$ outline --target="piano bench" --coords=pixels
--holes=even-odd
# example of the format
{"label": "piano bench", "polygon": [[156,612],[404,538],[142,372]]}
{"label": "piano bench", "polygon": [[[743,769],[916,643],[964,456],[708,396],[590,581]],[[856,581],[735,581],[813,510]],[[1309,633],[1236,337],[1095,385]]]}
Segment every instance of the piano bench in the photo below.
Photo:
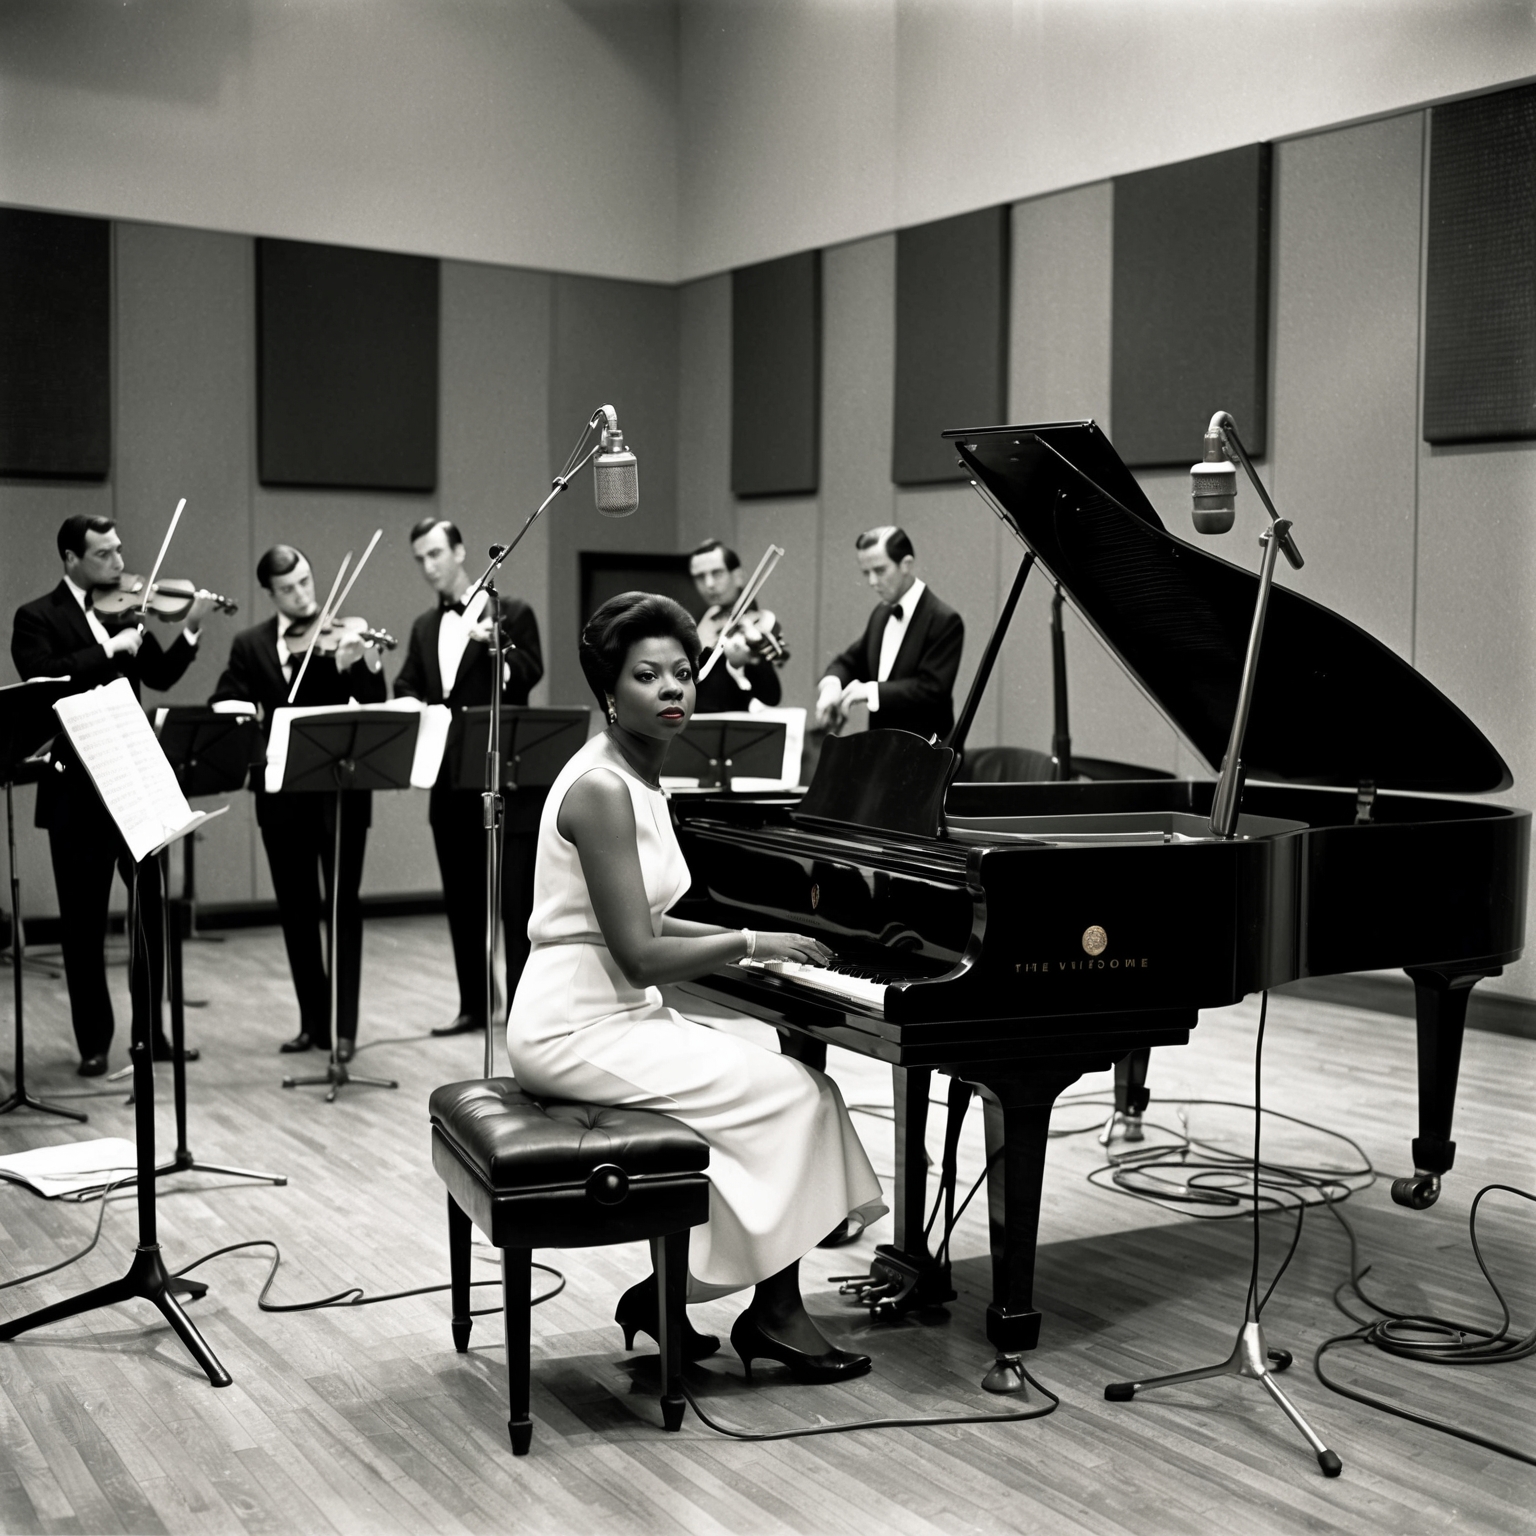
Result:
{"label": "piano bench", "polygon": [[514,1455],[527,1454],[533,1433],[529,1415],[531,1252],[534,1248],[592,1247],[649,1239],[661,1295],[663,1427],[678,1430],[683,1414],[681,1359],[689,1229],[709,1216],[708,1144],[696,1131],[659,1112],[533,1098],[508,1077],[451,1083],[435,1089],[430,1098],[433,1165],[447,1187],[453,1341],[459,1353],[467,1352],[470,1330],[470,1228],[472,1223],[501,1251],[503,1303],[509,1386],[509,1434]]}

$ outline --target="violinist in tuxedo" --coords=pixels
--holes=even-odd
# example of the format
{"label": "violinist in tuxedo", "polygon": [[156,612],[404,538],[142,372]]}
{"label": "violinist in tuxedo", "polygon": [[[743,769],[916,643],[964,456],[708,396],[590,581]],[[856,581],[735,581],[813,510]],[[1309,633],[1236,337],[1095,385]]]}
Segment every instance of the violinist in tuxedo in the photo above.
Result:
{"label": "violinist in tuxedo", "polygon": [[[359,894],[371,813],[371,792],[354,789],[341,795],[340,871],[335,870],[337,797],[326,793],[266,793],[262,768],[252,771],[256,817],[266,851],[299,1009],[299,1032],[278,1047],[284,1053],[331,1049],[330,988],[320,929],[329,922],[333,880],[337,882],[337,932],[333,948],[337,969],[336,1051],[341,1062],[351,1060],[357,1036],[363,926]],[[308,633],[319,613],[310,563],[299,549],[281,543],[264,552],[255,571],[275,610],[272,617],[235,635],[227,665],[209,702],[242,701],[255,705],[269,737],[274,710],[286,705],[305,656],[297,642]],[[300,707],[382,703],[388,694],[379,653],[360,636],[351,636],[332,653],[312,656],[294,704]]]}
{"label": "violinist in tuxedo", "polygon": [[[466,552],[459,528],[451,521],[426,517],[410,529],[411,552],[436,601],[413,622],[406,658],[393,688],[397,697],[415,697],[428,704],[445,704],[455,711],[491,703],[493,655],[488,593],[481,592],[464,602],[472,581],[465,569]],[[486,884],[482,789],[452,788],[452,764],[458,755],[460,736],[456,717],[437,781],[430,792],[429,815],[443,886],[459,992],[458,1012],[451,1021],[431,1031],[440,1036],[478,1031],[486,1026]],[[508,1000],[514,993],[529,952],[527,929],[532,910],[534,859],[539,820],[547,790],[538,787],[504,795],[501,896]],[[543,671],[538,626],[532,609],[519,598],[503,599],[501,605],[504,704],[523,707]]]}
{"label": "violinist in tuxedo", "polygon": [[[96,592],[116,589],[124,564],[115,522],[102,516],[75,515],[65,520],[56,537],[64,574],[56,588],[16,610],[11,647],[13,661],[22,679],[67,675],[78,693],[125,676],[138,696],[142,687],[167,690],[181,678],[196,657],[201,621],[214,604],[205,597],[192,602],[180,635],[166,648],[138,622],[102,618],[93,607]],[[82,1077],[105,1073],[115,1022],[105,971],[105,939],[113,868],[127,885],[134,871],[131,854],[63,732],[55,738],[50,766],[38,785],[35,824],[48,832],[60,914],[64,969]],[[147,986],[133,988],[134,1025],[145,1011],[155,1061],[172,1058],[162,1019],[164,952],[159,861],[150,858],[140,870],[140,908],[148,957]],[[195,1060],[199,1052],[187,1048],[184,1059]]]}
{"label": "violinist in tuxedo", "polygon": [[816,725],[839,727],[856,705],[869,708],[869,729],[902,729],[926,738],[947,736],[954,724],[953,693],[963,647],[964,625],[960,615],[936,596],[915,573],[915,554],[910,538],[900,527],[882,526],[863,532],[854,543],[861,575],[881,600],[871,614],[863,634],[829,664],[818,686]]}
{"label": "violinist in tuxedo", "polygon": [[696,714],[745,710],[754,699],[768,707],[779,705],[782,691],[778,671],[790,658],[777,617],[751,601],[740,622],[722,642],[719,637],[745,583],[738,554],[715,538],[697,546],[690,554],[689,570],[698,594],[709,605],[698,624],[700,642],[705,648],[723,644],[723,665],[717,665],[697,686]]}

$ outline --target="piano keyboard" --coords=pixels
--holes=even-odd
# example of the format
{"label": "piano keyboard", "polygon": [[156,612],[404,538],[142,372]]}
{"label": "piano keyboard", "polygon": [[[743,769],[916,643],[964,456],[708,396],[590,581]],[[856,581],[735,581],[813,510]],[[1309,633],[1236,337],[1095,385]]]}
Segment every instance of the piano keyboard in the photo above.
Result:
{"label": "piano keyboard", "polygon": [[880,972],[871,967],[836,961],[830,966],[814,966],[795,961],[742,959],[736,963],[743,969],[780,976],[814,993],[857,1004],[883,1014],[886,988],[889,983],[910,978],[897,974]]}

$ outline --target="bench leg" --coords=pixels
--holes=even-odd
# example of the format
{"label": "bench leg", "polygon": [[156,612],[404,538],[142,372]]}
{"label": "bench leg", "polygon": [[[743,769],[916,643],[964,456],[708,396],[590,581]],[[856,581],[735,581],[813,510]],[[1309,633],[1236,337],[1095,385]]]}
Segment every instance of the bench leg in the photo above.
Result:
{"label": "bench leg", "polygon": [[447,1197],[452,1319],[451,1326],[456,1352],[466,1353],[472,1325],[471,1311],[470,1262],[471,1222],[450,1193]]}
{"label": "bench leg", "polygon": [[685,1227],[681,1232],[651,1238],[652,1258],[657,1280],[660,1339],[660,1365],[662,1380],[661,1408],[664,1430],[671,1432],[680,1429],[685,1407],[681,1389],[682,1344],[687,1276],[689,1233]]}
{"label": "bench leg", "polygon": [[527,1249],[502,1249],[503,1304],[509,1391],[509,1434],[513,1455],[527,1455],[531,1442],[532,1426],[529,1414],[531,1330],[531,1251]]}

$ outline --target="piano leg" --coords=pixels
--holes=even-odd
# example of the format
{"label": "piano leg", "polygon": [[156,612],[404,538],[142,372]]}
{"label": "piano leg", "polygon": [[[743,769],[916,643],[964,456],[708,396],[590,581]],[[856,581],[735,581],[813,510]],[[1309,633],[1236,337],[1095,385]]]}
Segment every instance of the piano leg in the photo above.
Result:
{"label": "piano leg", "polygon": [[1471,970],[1410,968],[1406,973],[1415,985],[1419,1100],[1419,1134],[1412,1142],[1415,1176],[1394,1180],[1390,1192],[1395,1203],[1414,1209],[1426,1209],[1438,1200],[1442,1176],[1453,1167],[1455,1148],[1451,1133],[1466,1015],[1472,988],[1485,977],[1500,974],[1500,967]]}
{"label": "piano leg", "polygon": [[977,1086],[983,1102],[988,1166],[988,1202],[991,1236],[993,1299],[987,1310],[987,1336],[1002,1356],[1037,1347],[1042,1317],[1034,1308],[1032,1295],[1044,1166],[1052,1105],[1059,1094],[1086,1071],[1103,1069],[1103,1059],[1088,1060],[1044,1061],[1035,1064],[1027,1077],[1017,1076],[1018,1066],[964,1075]]}
{"label": "piano leg", "polygon": [[870,1307],[873,1318],[890,1321],[911,1310],[944,1305],[955,1297],[947,1257],[941,1261],[931,1254],[924,1232],[928,1186],[926,1135],[932,1069],[892,1067],[893,1084],[895,1180],[892,1195],[894,1242],[877,1246],[868,1277],[849,1278],[841,1289]]}

